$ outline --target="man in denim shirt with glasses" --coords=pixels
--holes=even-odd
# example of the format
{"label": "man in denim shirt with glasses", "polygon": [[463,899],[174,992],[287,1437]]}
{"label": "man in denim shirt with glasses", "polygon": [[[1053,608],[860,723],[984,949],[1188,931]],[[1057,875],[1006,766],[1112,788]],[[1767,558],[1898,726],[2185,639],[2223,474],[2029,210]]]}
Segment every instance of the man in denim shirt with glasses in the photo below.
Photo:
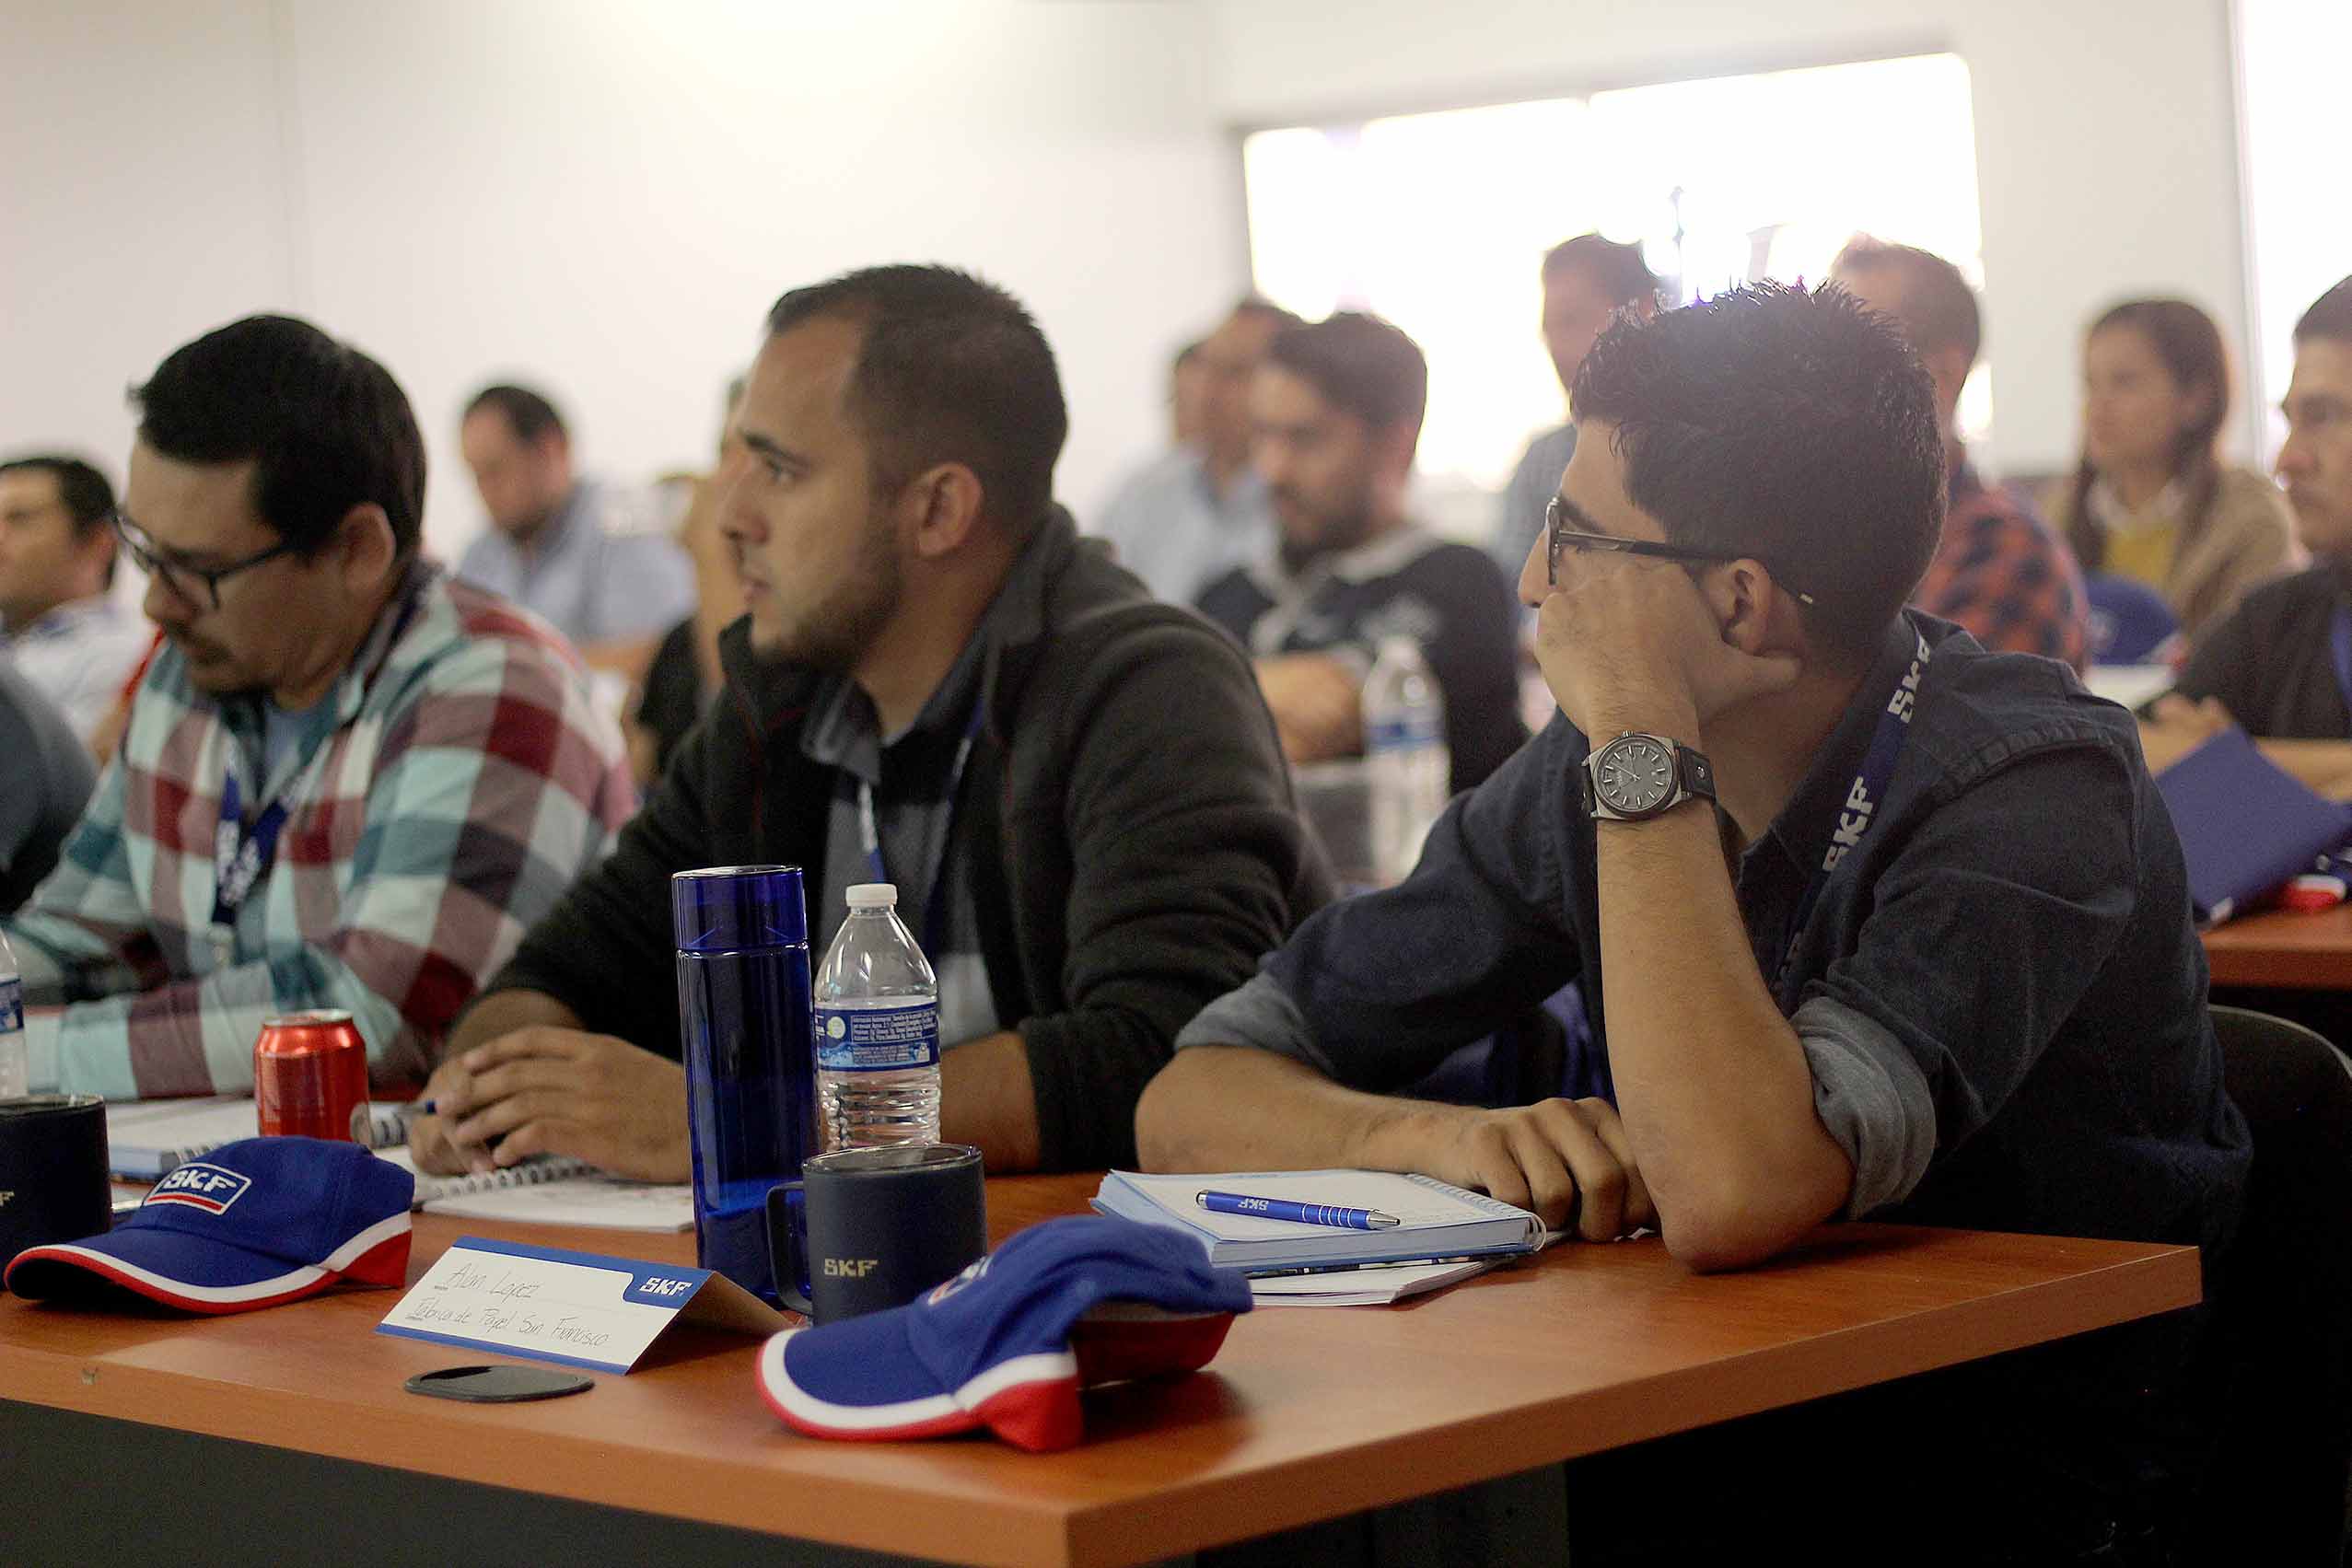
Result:
{"label": "man in denim shirt with glasses", "polygon": [[[1450,806],[1408,880],[1311,917],[1248,984],[1205,1009],[1137,1110],[1141,1156],[1158,1169],[1362,1167],[1425,1172],[1526,1205],[1592,1241],[1654,1225],[1673,1255],[1701,1272],[1761,1263],[1842,1217],[2203,1244],[2211,1290],[2235,1225],[2250,1156],[2244,1124],[2224,1094],[2178,842],[2140,761],[2130,714],[2089,696],[2056,662],[1986,653],[1964,631],[1903,607],[1936,547],[1943,498],[1942,447],[1929,381],[1892,331],[1843,293],[1760,285],[1603,334],[1574,389],[1584,433],[1519,587],[1540,615],[1537,654],[1562,715],[1483,786]],[[1812,1549],[1885,1551],[1923,1477],[1985,1506],[1938,1530],[2086,1542],[2145,1511],[2169,1451],[2151,1452],[2136,1400],[2175,1378],[2196,1324],[2184,1314],[2018,1372],[2002,1362],[1930,1389],[1896,1384],[1866,1411],[1838,1402],[1689,1438],[1691,1465],[1630,1458],[1611,1490],[1704,1486],[1719,1508],[1598,1509],[1637,1542],[1752,1546],[1761,1507],[1812,1493],[1789,1527]],[[1617,1098],[1485,1110],[1404,1102],[1387,1094],[1573,978],[1582,982]]]}

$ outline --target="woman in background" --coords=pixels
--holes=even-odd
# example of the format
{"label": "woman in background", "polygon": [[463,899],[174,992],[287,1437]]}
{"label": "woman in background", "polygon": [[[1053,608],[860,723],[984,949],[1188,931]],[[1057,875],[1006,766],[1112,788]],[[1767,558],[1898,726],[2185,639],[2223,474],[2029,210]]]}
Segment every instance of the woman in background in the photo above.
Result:
{"label": "woman in background", "polygon": [[2085,346],[2084,450],[2077,472],[2054,499],[2052,517],[2094,586],[2099,574],[2140,583],[2162,595],[2189,643],[2252,587],[2297,563],[2291,512],[2277,486],[2259,472],[2221,463],[2216,446],[2230,406],[2230,375],[2219,331],[2206,312],[2182,300],[2156,299],[2119,303],[2092,323]]}

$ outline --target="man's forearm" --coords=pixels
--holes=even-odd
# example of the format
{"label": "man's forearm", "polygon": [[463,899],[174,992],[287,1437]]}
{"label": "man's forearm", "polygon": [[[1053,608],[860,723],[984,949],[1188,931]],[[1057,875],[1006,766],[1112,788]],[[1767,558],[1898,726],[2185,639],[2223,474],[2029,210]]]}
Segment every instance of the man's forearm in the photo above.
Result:
{"label": "man's forearm", "polygon": [[1334,1083],[1306,1064],[1254,1048],[1206,1046],[1183,1050],[1145,1089],[1135,1114],[1139,1160],[1148,1171],[1195,1171],[1338,1167],[1348,1167],[1410,1171],[1428,1168],[1420,1147],[1423,1122],[1444,1108],[1354,1090]]}
{"label": "man's forearm", "polygon": [[1647,822],[1598,825],[1599,906],[1610,1060],[1624,1128],[1672,1251],[1697,1268],[1732,1267],[1770,1257],[1843,1206],[1853,1179],[1850,1164],[1815,1113],[1811,1072],[1801,1043],[1776,1004],[1755,965],[1710,809],[1688,805]]}
{"label": "man's forearm", "polygon": [[1036,1169],[1040,1162],[1040,1127],[1025,1041],[1017,1032],[1005,1031],[968,1041],[945,1053],[942,1060],[941,1109],[942,1136],[948,1141],[979,1146],[989,1172],[1005,1175]]}
{"label": "man's forearm", "polygon": [[565,1005],[545,993],[521,988],[495,992],[474,1003],[461,1016],[444,1045],[440,1057],[445,1061],[517,1029],[537,1025],[576,1029],[585,1027],[578,1016]]}

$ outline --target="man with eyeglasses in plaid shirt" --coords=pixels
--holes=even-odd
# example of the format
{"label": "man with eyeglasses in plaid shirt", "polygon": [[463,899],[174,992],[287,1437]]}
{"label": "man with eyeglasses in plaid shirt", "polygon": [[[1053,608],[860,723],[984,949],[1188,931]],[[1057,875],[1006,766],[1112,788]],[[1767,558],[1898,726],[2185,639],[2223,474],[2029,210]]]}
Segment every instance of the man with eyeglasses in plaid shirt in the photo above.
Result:
{"label": "man with eyeglasses in plaid shirt", "polygon": [[136,692],[121,750],[49,877],[4,931],[22,967],[34,1086],[122,1098],[205,1094],[250,1088],[255,1036],[267,1015],[324,1006],[352,1012],[379,1083],[421,1079],[429,1047],[539,916],[597,859],[635,803],[617,734],[596,714],[579,668],[543,625],[420,559],[425,452],[406,396],[378,363],[300,320],[264,315],[234,322],[178,349],[133,396],[142,416],[116,528],[128,555],[149,575],[144,607],[166,642]]}

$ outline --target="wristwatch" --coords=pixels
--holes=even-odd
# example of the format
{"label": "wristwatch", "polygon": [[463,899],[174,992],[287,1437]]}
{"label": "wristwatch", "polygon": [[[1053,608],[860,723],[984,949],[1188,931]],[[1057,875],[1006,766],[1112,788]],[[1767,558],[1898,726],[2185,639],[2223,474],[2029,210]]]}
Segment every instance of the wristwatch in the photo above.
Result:
{"label": "wristwatch", "polygon": [[1669,738],[1648,732],[1624,732],[1587,757],[1582,780],[1583,801],[1589,815],[1597,821],[1638,821],[1659,817],[1692,798],[1716,799],[1711,766],[1704,755]]}

